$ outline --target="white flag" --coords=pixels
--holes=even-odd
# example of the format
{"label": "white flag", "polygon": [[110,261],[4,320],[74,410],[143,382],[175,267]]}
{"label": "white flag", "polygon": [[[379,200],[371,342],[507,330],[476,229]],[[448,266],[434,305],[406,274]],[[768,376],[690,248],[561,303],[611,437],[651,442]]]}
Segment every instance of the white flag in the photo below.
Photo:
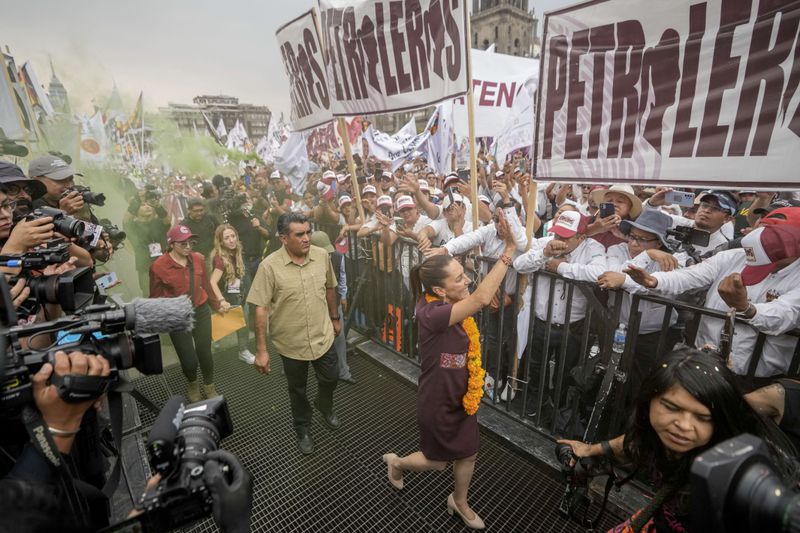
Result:
{"label": "white flag", "polygon": [[418,134],[414,134],[416,130],[413,117],[396,135],[391,135],[378,131],[371,125],[363,135],[368,142],[370,154],[383,161],[391,162],[393,171],[399,168],[405,160],[413,156],[413,154],[423,148],[431,133],[438,129],[439,113],[438,107],[428,121],[424,130]]}
{"label": "white flag", "polygon": [[220,118],[217,126],[215,130],[219,139],[224,139],[227,135],[227,131],[226,129],[222,118]]}
{"label": "white flag", "polygon": [[107,140],[104,127],[102,114],[99,110],[94,116],[90,117],[82,116],[81,122],[80,159],[87,161],[99,162],[106,160],[107,148]]}
{"label": "white flag", "polygon": [[305,135],[301,132],[292,132],[281,148],[274,161],[275,167],[285,176],[289,179],[293,192],[301,195],[305,192],[306,186],[306,178],[309,171],[310,165],[307,152]]}
{"label": "white flag", "polygon": [[452,165],[453,160],[452,155],[455,149],[454,142],[453,111],[453,106],[452,101],[446,101],[437,105],[437,110],[439,119],[438,123],[431,133],[426,145],[427,150],[428,165],[440,175],[445,175],[453,170]]}
{"label": "white flag", "polygon": [[494,146],[495,150],[495,157],[499,165],[503,163],[508,155],[515,150],[532,146],[534,135],[534,98],[535,92],[531,92],[526,86],[515,97],[511,115],[504,126],[501,133],[495,140]]}

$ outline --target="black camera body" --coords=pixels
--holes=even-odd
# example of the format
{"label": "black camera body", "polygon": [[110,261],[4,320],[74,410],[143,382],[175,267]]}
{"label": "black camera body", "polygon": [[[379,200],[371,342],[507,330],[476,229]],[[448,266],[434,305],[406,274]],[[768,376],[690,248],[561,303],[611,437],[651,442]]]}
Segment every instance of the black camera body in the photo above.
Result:
{"label": "black camera body", "polygon": [[728,440],[700,454],[694,461],[691,468],[690,488],[691,492],[692,530],[714,533],[770,531],[775,532],[800,532],[800,495],[791,487],[786,487],[770,465],[770,453],[765,443],[754,435],[744,434]]}
{"label": "black camera body", "polygon": [[12,284],[19,278],[24,278],[30,290],[30,296],[20,307],[20,314],[35,314],[41,304],[59,304],[65,312],[73,312],[93,302],[96,290],[90,267],[79,267],[59,275],[34,276],[30,273],[34,270],[40,270],[50,265],[58,265],[67,261],[70,256],[69,249],[70,245],[59,238],[48,242],[46,247],[39,247],[23,254],[0,254],[0,265],[15,268],[22,268],[18,278],[12,279]]}
{"label": "black camera body", "polygon": [[170,407],[174,399],[169,401],[154,423],[147,445],[152,471],[161,474],[161,480],[157,486],[145,493],[138,508],[144,511],[138,518],[146,531],[169,531],[210,515],[212,511],[213,499],[204,479],[204,464],[208,453],[219,449],[220,441],[233,433],[233,426],[227,404],[222,396],[184,406],[181,400],[177,409]]}
{"label": "black camera body", "polygon": [[592,528],[598,522],[605,510],[604,506],[595,518],[589,520],[588,515],[591,500],[588,494],[589,482],[596,476],[610,476],[609,480],[614,478],[614,473],[609,457],[576,457],[569,444],[556,444],[555,453],[563,474],[567,482],[567,486],[558,507],[559,513],[566,518],[571,518],[585,527]]}
{"label": "black camera body", "polygon": [[61,197],[63,197],[74,191],[80,193],[84,201],[85,202],[91,205],[104,206],[106,198],[104,194],[94,192],[88,187],[80,185],[74,185],[74,186],[65,190]]}
{"label": "black camera body", "polygon": [[54,230],[68,238],[79,238],[83,236],[86,228],[86,223],[74,217],[68,215],[63,211],[59,209],[45,206],[41,206],[25,216],[25,220],[33,220],[45,217],[53,217]]}
{"label": "black camera body", "polygon": [[[159,335],[140,335],[133,332],[131,305],[119,310],[109,305],[88,306],[79,314],[64,317],[51,321],[22,326],[11,326],[4,332],[3,337],[6,342],[6,363],[2,373],[4,381],[0,389],[0,411],[8,415],[15,415],[26,405],[33,404],[31,377],[46,363],[54,364],[56,351],[63,350],[67,352],[77,351],[105,356],[112,370],[107,378],[71,375],[63,376],[53,375],[50,382],[57,387],[60,398],[68,402],[80,402],[99,397],[119,378],[118,371],[136,367],[143,374],[157,374],[163,372]],[[76,340],[41,350],[23,349],[20,340],[58,331],[64,331],[77,336]]]}

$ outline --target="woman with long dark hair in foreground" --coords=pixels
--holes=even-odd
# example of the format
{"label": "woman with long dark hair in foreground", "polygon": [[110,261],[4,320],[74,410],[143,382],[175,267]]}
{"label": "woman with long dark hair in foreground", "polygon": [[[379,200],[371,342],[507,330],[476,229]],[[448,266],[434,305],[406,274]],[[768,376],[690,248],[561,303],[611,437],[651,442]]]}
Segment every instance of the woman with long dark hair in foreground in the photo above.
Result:
{"label": "woman with long dark hair in foreground", "polygon": [[731,372],[717,356],[690,348],[681,348],[670,353],[658,362],[654,371],[643,381],[629,429],[625,434],[609,441],[593,444],[567,440],[557,442],[569,444],[577,457],[611,454],[617,458],[632,462],[633,466],[651,475],[657,491],[652,501],[628,520],[612,530],[616,533],[640,532],[689,531],[690,502],[689,475],[692,462],[699,454],[724,441],[743,433],[750,433],[763,439],[769,448],[777,471],[789,484],[796,484],[798,471],[794,448],[789,440],[772,421],[758,414],[748,405]]}

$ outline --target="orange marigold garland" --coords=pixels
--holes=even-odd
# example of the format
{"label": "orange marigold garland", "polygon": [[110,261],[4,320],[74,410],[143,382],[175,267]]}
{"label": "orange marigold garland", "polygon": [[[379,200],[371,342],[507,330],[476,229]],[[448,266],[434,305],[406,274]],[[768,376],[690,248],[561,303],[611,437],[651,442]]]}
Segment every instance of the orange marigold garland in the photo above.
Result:
{"label": "orange marigold garland", "polygon": [[[470,316],[461,321],[461,325],[469,339],[469,345],[467,357],[468,381],[467,390],[462,399],[462,404],[465,410],[468,415],[474,415],[477,411],[484,393],[484,384],[485,372],[482,367],[481,362],[481,349],[479,332],[474,318]],[[426,302],[438,301],[441,299],[426,294]]]}

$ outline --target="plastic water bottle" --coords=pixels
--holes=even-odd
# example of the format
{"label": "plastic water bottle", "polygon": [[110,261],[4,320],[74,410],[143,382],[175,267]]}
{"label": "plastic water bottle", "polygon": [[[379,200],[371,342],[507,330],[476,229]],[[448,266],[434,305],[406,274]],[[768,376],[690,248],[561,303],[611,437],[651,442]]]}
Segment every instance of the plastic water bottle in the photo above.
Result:
{"label": "plastic water bottle", "polygon": [[626,327],[624,323],[620,323],[614,334],[612,349],[613,353],[621,355],[623,353],[626,340]]}

